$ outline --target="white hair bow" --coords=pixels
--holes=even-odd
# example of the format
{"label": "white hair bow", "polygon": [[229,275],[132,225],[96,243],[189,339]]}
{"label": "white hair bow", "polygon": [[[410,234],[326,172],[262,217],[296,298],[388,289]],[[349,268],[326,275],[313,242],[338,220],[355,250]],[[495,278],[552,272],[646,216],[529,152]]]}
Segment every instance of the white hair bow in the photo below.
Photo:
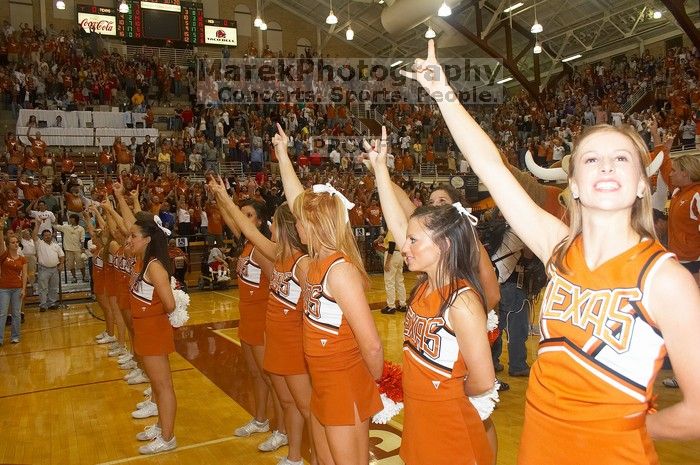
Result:
{"label": "white hair bow", "polygon": [[478,224],[478,220],[475,216],[471,214],[471,208],[464,208],[460,202],[456,202],[451,205],[463,216],[466,216],[472,226],[476,226]]}
{"label": "white hair bow", "polygon": [[314,193],[328,193],[332,195],[337,195],[340,199],[346,209],[345,215],[348,222],[349,220],[348,211],[354,208],[355,204],[351,202],[340,192],[333,187],[329,182],[325,184],[317,184],[313,185],[312,189]]}
{"label": "white hair bow", "polygon": [[154,221],[159,228],[164,232],[166,236],[170,236],[171,235],[171,231],[163,226],[161,218],[157,215],[154,215]]}

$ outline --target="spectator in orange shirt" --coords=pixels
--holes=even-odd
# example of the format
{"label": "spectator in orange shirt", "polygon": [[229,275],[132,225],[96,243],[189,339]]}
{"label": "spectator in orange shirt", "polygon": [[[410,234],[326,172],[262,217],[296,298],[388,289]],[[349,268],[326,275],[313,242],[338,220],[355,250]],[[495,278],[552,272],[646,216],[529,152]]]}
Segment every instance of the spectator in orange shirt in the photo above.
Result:
{"label": "spectator in orange shirt", "polygon": [[[80,186],[74,183],[64,194],[64,201],[65,207],[68,213],[82,213],[84,206],[82,197],[80,195]],[[93,197],[93,200],[99,201],[97,198]]]}
{"label": "spectator in orange shirt", "polygon": [[352,227],[361,227],[365,225],[365,220],[364,207],[361,202],[356,198],[355,205],[349,212],[349,216],[350,222]]}
{"label": "spectator in orange shirt", "polygon": [[23,167],[24,165],[24,172],[29,176],[34,176],[38,174],[40,169],[40,163],[38,158],[33,150],[29,147],[25,147],[24,158]]}
{"label": "spectator in orange shirt", "polygon": [[116,158],[117,166],[117,172],[120,176],[125,173],[123,172],[130,173],[133,161],[131,152],[122,142],[120,137],[116,137],[113,144],[113,151]]}
{"label": "spectator in orange shirt", "polygon": [[365,218],[366,224],[377,227],[381,226],[382,220],[382,211],[377,199],[374,195],[370,200],[370,204],[367,208],[365,212]]}
{"label": "spectator in orange shirt", "polygon": [[37,159],[41,159],[45,156],[45,152],[47,145],[41,138],[41,133],[37,131],[34,136],[30,136],[30,132],[33,127],[28,127],[26,135],[30,142],[32,150]]}
{"label": "spectator in orange shirt", "polygon": [[146,128],[151,128],[153,124],[154,120],[154,115],[150,105],[146,105],[146,115],[144,119],[144,122],[146,126]]}
{"label": "spectator in orange shirt", "polygon": [[175,239],[170,239],[168,242],[168,254],[173,263],[172,267],[173,271],[173,275],[176,279],[184,288],[186,291],[186,276],[188,265],[188,257],[183,250],[176,245]]}
{"label": "spectator in orange shirt", "polygon": [[211,199],[205,208],[208,221],[208,228],[206,241],[208,245],[217,244],[223,244],[224,238],[224,223],[222,215],[216,203],[215,199]]}
{"label": "spectator in orange shirt", "polygon": [[403,163],[404,171],[406,171],[410,172],[414,170],[414,161],[412,156],[408,153],[406,153],[403,157]]}
{"label": "spectator in orange shirt", "polygon": [[75,163],[71,157],[70,153],[64,150],[61,162],[61,178],[64,183],[67,177],[74,173],[75,169]]}
{"label": "spectator in orange shirt", "polygon": [[110,151],[110,149],[106,147],[102,147],[100,152],[98,156],[98,161],[101,169],[104,174],[110,174],[114,173],[114,155]]}

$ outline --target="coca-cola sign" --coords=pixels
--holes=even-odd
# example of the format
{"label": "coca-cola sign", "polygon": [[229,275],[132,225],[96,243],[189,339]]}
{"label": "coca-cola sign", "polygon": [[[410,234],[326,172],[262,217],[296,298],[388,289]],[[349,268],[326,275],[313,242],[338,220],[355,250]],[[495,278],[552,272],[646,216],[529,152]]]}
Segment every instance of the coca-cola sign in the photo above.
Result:
{"label": "coca-cola sign", "polygon": [[114,16],[102,15],[78,12],[78,24],[85,32],[89,32],[93,27],[98,34],[116,36],[116,17]]}

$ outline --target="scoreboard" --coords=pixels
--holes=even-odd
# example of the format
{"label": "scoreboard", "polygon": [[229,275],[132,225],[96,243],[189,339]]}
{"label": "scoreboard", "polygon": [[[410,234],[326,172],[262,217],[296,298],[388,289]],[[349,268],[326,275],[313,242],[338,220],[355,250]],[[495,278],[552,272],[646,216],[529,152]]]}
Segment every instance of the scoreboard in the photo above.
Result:
{"label": "scoreboard", "polygon": [[192,1],[170,0],[125,0],[129,8],[128,13],[120,13],[117,8],[110,8],[87,5],[77,5],[78,25],[87,32],[94,28],[97,33],[114,36],[127,40],[157,40],[179,42],[196,45],[200,44],[237,45],[237,30],[235,20],[205,18],[203,12],[203,4]]}

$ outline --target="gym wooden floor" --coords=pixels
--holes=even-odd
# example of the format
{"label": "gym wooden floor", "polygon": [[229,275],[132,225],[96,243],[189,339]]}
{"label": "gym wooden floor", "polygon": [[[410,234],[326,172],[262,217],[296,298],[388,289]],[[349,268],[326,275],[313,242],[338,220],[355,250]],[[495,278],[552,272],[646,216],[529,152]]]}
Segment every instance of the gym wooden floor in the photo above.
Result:
{"label": "gym wooden floor", "polygon": [[[35,306],[27,308],[20,344],[9,344],[9,327],[4,345],[0,350],[0,464],[116,464],[136,462],[154,464],[274,464],[287,453],[285,448],[271,453],[259,453],[256,447],[263,437],[234,438],[232,430],[248,420],[251,403],[249,382],[237,338],[238,290],[192,293],[189,326],[177,331],[177,353],[170,356],[178,402],[176,433],[179,449],[156,456],[139,456],[134,435],[155,419],[133,420],[130,414],[146,385],[129,386],[122,380],[123,372],[114,360],[107,357],[105,347],[96,345],[93,337],[105,328],[97,304],[74,304],[65,309],[39,314]],[[502,377],[510,386],[510,391],[501,394],[501,402],[494,414],[500,445],[498,464],[514,464],[523,420],[524,393],[528,379]],[[377,310],[384,305],[383,278],[374,275],[369,296],[377,326],[384,340],[385,358],[400,362],[403,314],[383,315]],[[400,415],[387,426],[371,426],[372,464],[392,465],[403,463],[398,456],[402,419]],[[664,465],[683,465],[700,464],[700,441],[685,443],[659,442],[656,446]],[[657,382],[658,401],[662,407],[680,400],[679,391],[665,388],[659,382],[669,373],[663,372]],[[537,338],[531,337],[528,342],[529,360],[534,359]],[[414,280],[407,278],[407,289]]]}

